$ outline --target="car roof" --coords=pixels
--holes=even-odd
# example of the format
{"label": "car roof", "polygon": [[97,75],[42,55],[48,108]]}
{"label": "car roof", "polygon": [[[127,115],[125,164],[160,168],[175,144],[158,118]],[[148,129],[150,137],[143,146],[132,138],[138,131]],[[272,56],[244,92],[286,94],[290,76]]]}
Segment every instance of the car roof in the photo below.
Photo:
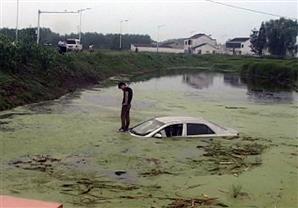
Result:
{"label": "car roof", "polygon": [[187,117],[181,116],[169,116],[165,117],[156,117],[155,119],[161,122],[165,123],[182,122],[194,122],[198,123],[203,122],[208,122],[208,121],[202,118]]}
{"label": "car roof", "polygon": [[231,132],[235,132],[235,130],[228,128],[226,128],[210,121],[204,119],[200,117],[196,118],[194,117],[176,116],[168,116],[166,117],[157,117],[155,118],[156,120],[166,124],[181,123],[197,123],[204,124],[208,126],[217,134],[225,133],[227,131]]}

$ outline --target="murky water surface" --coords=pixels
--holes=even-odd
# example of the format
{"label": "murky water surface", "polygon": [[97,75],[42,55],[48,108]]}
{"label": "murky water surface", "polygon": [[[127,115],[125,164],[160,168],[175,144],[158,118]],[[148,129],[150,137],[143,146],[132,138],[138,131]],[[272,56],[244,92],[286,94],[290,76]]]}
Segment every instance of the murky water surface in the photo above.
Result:
{"label": "murky water surface", "polygon": [[[62,202],[67,207],[166,207],[176,198],[185,198],[217,197],[221,202],[232,207],[295,207],[298,203],[297,195],[298,189],[297,179],[298,95],[295,91],[253,91],[243,83],[237,75],[208,73],[184,73],[186,74],[153,78],[146,81],[131,82],[135,94],[132,110],[132,123],[135,124],[143,120],[156,116],[169,115],[182,115],[202,117],[228,127],[236,128],[241,134],[239,139],[231,140],[167,139],[163,140],[134,138],[127,134],[118,133],[120,106],[122,93],[114,85],[105,88],[97,87],[76,92],[56,100],[21,107],[0,113],[1,169],[0,193],[23,197]],[[232,197],[236,185],[242,186],[239,197]]]}

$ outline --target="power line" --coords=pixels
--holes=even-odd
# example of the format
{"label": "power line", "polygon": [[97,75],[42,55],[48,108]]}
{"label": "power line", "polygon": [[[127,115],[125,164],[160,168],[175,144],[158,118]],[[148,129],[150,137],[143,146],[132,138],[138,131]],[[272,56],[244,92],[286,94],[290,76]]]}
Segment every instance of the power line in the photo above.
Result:
{"label": "power line", "polygon": [[242,7],[229,4],[224,3],[211,0],[204,0],[211,3],[222,5],[225,6],[232,8],[243,10],[255,13],[267,15],[281,18],[283,17],[297,20],[297,18],[287,17],[272,13],[256,10]]}

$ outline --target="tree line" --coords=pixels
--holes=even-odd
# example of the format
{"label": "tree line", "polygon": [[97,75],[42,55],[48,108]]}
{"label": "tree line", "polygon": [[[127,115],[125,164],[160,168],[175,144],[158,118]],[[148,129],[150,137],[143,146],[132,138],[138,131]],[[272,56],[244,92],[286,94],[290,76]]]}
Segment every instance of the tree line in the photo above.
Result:
{"label": "tree line", "polygon": [[[296,20],[281,18],[279,19],[271,20],[261,23],[260,29],[254,29],[250,35],[251,49],[254,53],[260,56],[265,55],[271,55],[280,57],[289,56],[293,56],[298,52],[297,44],[298,24]],[[84,48],[86,48],[90,45],[93,45],[95,49],[119,49],[120,34],[105,34],[94,32],[87,32],[82,34],[82,43]],[[48,28],[40,28],[40,42],[44,45],[48,45],[57,46],[58,41],[67,39],[68,38],[78,38],[78,34],[73,33],[64,35],[61,35],[52,31]],[[149,35],[133,34],[124,34],[122,37],[122,49],[129,49],[131,44],[151,44],[153,41]],[[36,41],[36,28],[26,28],[19,30],[19,40],[28,43],[32,43]],[[15,29],[5,28],[0,29],[0,33],[14,41],[15,36]]]}
{"label": "tree line", "polygon": [[265,55],[267,51],[271,55],[280,57],[289,56],[294,56],[295,53],[297,53],[297,45],[298,25],[297,20],[286,19],[281,17],[280,19],[272,20],[266,22],[262,22],[259,30],[253,30],[250,36],[251,48],[253,52],[260,56]]}
{"label": "tree line", "polygon": [[[88,48],[89,45],[93,45],[97,49],[119,49],[120,34],[105,34],[94,32],[87,32],[82,34],[81,40],[84,48]],[[62,40],[66,40],[68,38],[78,38],[78,34],[73,33],[64,35],[61,35],[52,31],[48,28],[40,28],[40,43],[44,45],[48,45],[57,46],[58,41]],[[153,41],[149,35],[135,34],[122,34],[122,49],[130,49],[130,44],[151,44]],[[36,28],[26,28],[18,30],[19,36],[19,41],[30,43],[36,42],[37,37],[36,32]],[[0,34],[4,35],[13,41],[15,38],[15,29],[7,28],[0,29]]]}

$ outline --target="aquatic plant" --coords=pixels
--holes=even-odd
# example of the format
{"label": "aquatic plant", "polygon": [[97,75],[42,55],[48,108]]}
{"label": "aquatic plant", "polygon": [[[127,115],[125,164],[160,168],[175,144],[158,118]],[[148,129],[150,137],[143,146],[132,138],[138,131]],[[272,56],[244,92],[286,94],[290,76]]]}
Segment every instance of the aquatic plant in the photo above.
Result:
{"label": "aquatic plant", "polygon": [[242,187],[243,186],[239,184],[235,185],[233,183],[232,188],[232,194],[233,198],[237,198],[241,193]]}
{"label": "aquatic plant", "polygon": [[205,146],[197,146],[197,148],[202,148],[206,151],[203,155],[207,158],[200,159],[209,161],[208,173],[215,174],[221,175],[224,174],[234,174],[238,175],[247,170],[254,167],[258,166],[262,164],[260,155],[261,155],[267,146],[262,144],[256,143],[246,143],[240,142],[233,144],[224,144],[221,142],[216,141],[209,144]]}

